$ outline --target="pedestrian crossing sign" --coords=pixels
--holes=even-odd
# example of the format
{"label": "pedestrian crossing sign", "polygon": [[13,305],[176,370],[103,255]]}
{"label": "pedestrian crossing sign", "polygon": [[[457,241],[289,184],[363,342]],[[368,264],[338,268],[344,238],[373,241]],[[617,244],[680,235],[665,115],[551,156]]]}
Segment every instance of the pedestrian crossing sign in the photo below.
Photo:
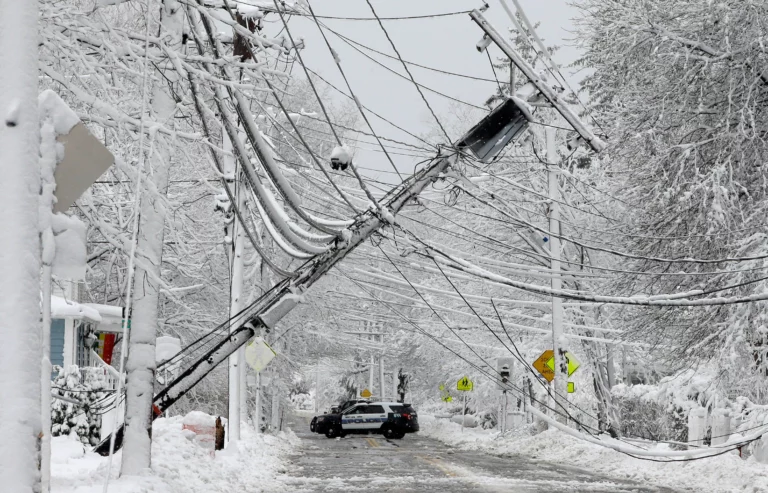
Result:
{"label": "pedestrian crossing sign", "polygon": [[460,379],[457,383],[457,390],[462,391],[472,391],[473,389],[473,383],[468,377],[464,376],[464,377]]}

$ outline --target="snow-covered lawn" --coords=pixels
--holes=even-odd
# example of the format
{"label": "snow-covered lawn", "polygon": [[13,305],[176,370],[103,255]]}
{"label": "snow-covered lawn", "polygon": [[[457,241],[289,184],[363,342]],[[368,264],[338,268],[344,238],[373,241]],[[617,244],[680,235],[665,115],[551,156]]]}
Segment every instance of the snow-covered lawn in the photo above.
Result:
{"label": "snow-covered lawn", "polygon": [[[212,457],[210,452],[192,441],[191,432],[182,429],[182,417],[159,418],[153,425],[153,449],[152,468],[146,475],[117,478],[121,455],[119,451],[113,459],[113,478],[110,482],[109,493],[205,493],[274,492],[283,490],[275,478],[285,472],[284,460],[298,442],[298,438],[290,431],[272,435],[257,434],[250,427],[241,428],[242,440],[234,447],[229,447]],[[52,493],[102,493],[108,459],[84,450],[80,443],[72,438],[65,436],[53,438],[52,477]]]}
{"label": "snow-covered lawn", "polygon": [[529,457],[576,466],[610,476],[631,479],[641,483],[648,483],[680,490],[714,493],[748,493],[768,492],[768,465],[758,463],[752,457],[744,461],[734,452],[711,458],[687,462],[669,463],[652,462],[633,458],[610,449],[584,442],[553,429],[534,436],[526,434],[509,435],[499,439],[496,431],[466,428],[462,433],[460,425],[428,415],[419,416],[422,434],[464,450],[481,450],[494,455],[506,455],[519,454]]}

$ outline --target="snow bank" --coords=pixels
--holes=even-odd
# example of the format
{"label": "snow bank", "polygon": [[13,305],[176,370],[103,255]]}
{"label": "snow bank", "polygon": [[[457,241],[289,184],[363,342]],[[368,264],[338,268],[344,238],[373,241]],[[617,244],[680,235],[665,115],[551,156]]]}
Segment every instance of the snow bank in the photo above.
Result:
{"label": "snow bank", "polygon": [[533,436],[525,431],[500,438],[495,430],[465,429],[463,433],[460,426],[445,419],[438,419],[432,416],[420,414],[421,433],[428,436],[465,450],[476,450],[499,456],[518,454],[533,458],[576,466],[607,475],[681,490],[704,491],[711,493],[761,492],[768,491],[768,466],[751,459],[743,460],[734,452],[711,458],[687,462],[667,463],[650,462],[633,458],[615,451],[579,440],[552,429]]}
{"label": "snow bank", "polygon": [[[270,492],[287,491],[274,479],[285,471],[285,458],[299,442],[293,432],[281,432],[276,435],[257,434],[248,426],[241,428],[242,440],[211,457],[209,451],[193,442],[193,434],[182,432],[182,417],[160,418],[153,425],[152,468],[144,475],[117,478],[122,451],[116,454],[109,493],[138,493],[148,491],[175,493],[195,493]],[[107,459],[89,451],[84,452],[68,437],[61,437],[53,440],[52,475],[52,493],[102,493]],[[210,421],[215,418],[208,416],[205,420]],[[204,419],[200,415],[194,419]]]}

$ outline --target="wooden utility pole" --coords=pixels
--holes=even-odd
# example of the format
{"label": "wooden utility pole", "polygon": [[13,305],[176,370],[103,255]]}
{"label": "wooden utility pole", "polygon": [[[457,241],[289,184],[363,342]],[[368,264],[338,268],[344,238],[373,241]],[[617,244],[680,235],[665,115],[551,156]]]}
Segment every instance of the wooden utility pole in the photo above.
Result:
{"label": "wooden utility pole", "polygon": [[0,394],[3,400],[0,410],[0,481],[3,491],[24,493],[39,492],[41,488],[40,470],[41,426],[41,376],[42,342],[40,296],[40,280],[41,256],[39,223],[41,176],[38,154],[40,132],[37,103],[38,77],[38,22],[39,6],[37,0],[27,0],[18,2],[0,1],[0,76],[0,159],[3,175],[0,181],[0,198],[3,217],[0,232],[0,336]]}
{"label": "wooden utility pole", "polygon": [[[230,220],[225,229],[225,241],[228,241],[227,248],[229,253],[230,271],[230,318],[235,317],[243,308],[243,259],[244,235],[241,226],[236,222],[234,210],[229,216]],[[240,440],[241,406],[241,393],[246,391],[241,385],[240,371],[244,366],[244,346],[229,357],[229,369],[228,388],[229,392],[228,407],[228,438],[230,442]],[[235,159],[232,154],[232,145],[227,134],[223,134],[223,147],[229,154],[224,157],[222,166],[225,180],[235,183],[237,175],[237,168]],[[244,195],[240,189],[242,184],[238,181],[235,185],[235,203],[229,204],[233,210],[236,206],[240,211],[244,210]],[[230,326],[230,330],[234,330],[238,325]]]}

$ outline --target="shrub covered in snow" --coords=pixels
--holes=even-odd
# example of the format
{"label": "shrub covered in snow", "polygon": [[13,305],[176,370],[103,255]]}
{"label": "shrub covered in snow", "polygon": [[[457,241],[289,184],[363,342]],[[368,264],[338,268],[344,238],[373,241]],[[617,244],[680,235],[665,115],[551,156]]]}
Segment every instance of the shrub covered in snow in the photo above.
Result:
{"label": "shrub covered in snow", "polygon": [[75,364],[66,368],[54,367],[60,372],[52,384],[52,393],[83,404],[78,404],[55,398],[52,401],[51,417],[52,427],[52,436],[58,436],[75,434],[84,445],[97,445],[100,440],[101,416],[110,404],[109,394],[105,391],[107,384],[103,370],[96,368],[87,368],[79,369]]}

